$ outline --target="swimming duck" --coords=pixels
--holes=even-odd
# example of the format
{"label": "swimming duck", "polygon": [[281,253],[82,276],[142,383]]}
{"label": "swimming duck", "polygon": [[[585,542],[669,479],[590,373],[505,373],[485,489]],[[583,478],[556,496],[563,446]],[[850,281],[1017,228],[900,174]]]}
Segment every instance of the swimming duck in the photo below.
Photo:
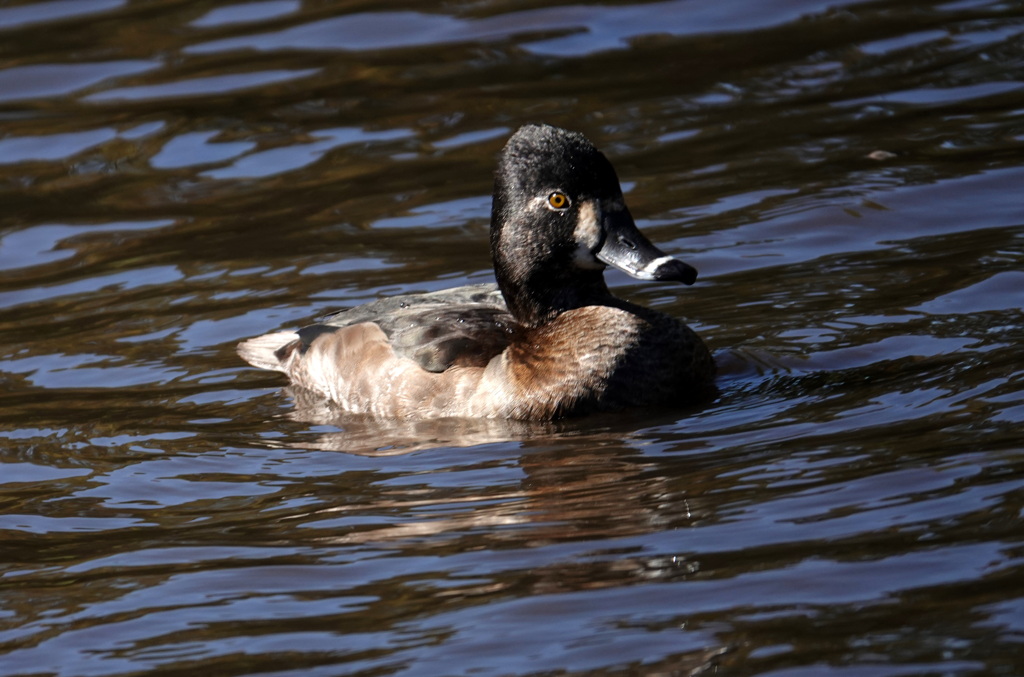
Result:
{"label": "swimming duck", "polygon": [[293,384],[319,394],[349,412],[396,418],[476,417],[543,420],[636,406],[668,406],[699,401],[710,392],[716,364],[702,340],[683,321],[612,296],[602,275],[609,264],[639,279],[693,284],[697,270],[656,248],[637,228],[625,204],[618,179],[610,162],[581,134],[546,125],[526,125],[513,134],[500,154],[493,195],[490,243],[497,285],[476,285],[429,293],[384,298],[328,317],[302,329],[258,336],[238,344],[239,355],[253,366],[287,373]]}

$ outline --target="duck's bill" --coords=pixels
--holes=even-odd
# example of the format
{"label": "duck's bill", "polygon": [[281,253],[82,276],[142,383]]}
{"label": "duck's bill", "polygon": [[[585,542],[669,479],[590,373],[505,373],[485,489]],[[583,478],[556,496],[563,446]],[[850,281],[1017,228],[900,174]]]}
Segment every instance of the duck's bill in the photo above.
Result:
{"label": "duck's bill", "polygon": [[666,254],[651,243],[636,227],[631,218],[619,216],[605,219],[605,239],[599,251],[595,254],[597,259],[622,271],[638,279],[662,281],[675,281],[690,285],[694,283],[697,277],[696,269],[680,260]]}

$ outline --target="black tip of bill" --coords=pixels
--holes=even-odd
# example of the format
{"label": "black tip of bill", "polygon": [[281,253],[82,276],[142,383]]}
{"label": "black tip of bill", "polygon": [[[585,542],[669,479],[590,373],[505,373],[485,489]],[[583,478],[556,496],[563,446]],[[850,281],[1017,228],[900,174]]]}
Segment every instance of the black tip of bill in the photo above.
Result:
{"label": "black tip of bill", "polygon": [[664,257],[649,264],[648,269],[654,268],[651,272],[652,278],[659,281],[677,281],[687,285],[691,285],[696,281],[698,273],[695,268],[673,257]]}

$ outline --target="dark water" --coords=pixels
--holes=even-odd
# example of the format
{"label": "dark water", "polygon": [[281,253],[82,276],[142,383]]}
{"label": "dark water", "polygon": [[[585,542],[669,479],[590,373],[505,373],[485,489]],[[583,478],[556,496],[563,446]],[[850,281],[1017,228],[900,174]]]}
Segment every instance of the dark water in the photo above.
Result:
{"label": "dark water", "polygon": [[[240,4],[171,0],[0,1],[0,674],[9,675],[937,675],[1024,675],[1024,6],[1019,2],[672,1],[646,4],[422,3],[273,0]],[[538,119],[584,131],[612,157],[634,213],[650,238],[702,271],[692,289],[608,277],[619,294],[691,321],[723,363],[720,399],[668,415],[633,413],[542,427],[466,422],[417,424],[325,419],[314,404],[290,400],[279,376],[246,368],[233,353],[237,340],[385,295],[490,280],[486,222],[494,155],[513,128]]]}

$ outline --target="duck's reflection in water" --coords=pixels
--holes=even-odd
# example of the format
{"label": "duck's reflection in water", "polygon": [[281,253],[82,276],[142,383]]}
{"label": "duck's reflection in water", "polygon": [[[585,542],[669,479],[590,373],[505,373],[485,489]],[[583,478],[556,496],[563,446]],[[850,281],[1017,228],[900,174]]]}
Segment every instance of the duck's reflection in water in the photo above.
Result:
{"label": "duck's reflection in water", "polygon": [[[378,493],[372,505],[348,503],[324,509],[328,512],[413,512],[425,506],[441,505],[445,508],[425,519],[402,519],[368,530],[354,530],[339,538],[347,542],[384,541],[415,535],[473,531],[485,526],[530,525],[527,541],[536,542],[635,534],[663,528],[668,520],[681,527],[698,519],[700,500],[689,495],[690,480],[676,488],[674,464],[686,458],[646,455],[644,447],[657,442],[657,433],[638,428],[635,413],[556,422],[529,422],[485,419],[456,419],[385,421],[343,413],[313,393],[291,388],[295,406],[290,416],[307,423],[336,426],[340,429],[290,444],[297,447],[376,457],[397,456],[431,449],[452,448],[514,442],[510,461],[518,470],[517,481],[510,483],[508,475],[497,471],[494,482],[453,490],[447,485],[410,491],[406,485]],[[522,539],[527,533],[492,531],[476,534],[487,539]],[[508,468],[509,452],[505,448],[496,462],[494,454],[482,450],[480,463],[499,463]],[[686,476],[700,487],[700,475],[714,471],[698,461]],[[567,437],[576,442],[567,448]]]}

